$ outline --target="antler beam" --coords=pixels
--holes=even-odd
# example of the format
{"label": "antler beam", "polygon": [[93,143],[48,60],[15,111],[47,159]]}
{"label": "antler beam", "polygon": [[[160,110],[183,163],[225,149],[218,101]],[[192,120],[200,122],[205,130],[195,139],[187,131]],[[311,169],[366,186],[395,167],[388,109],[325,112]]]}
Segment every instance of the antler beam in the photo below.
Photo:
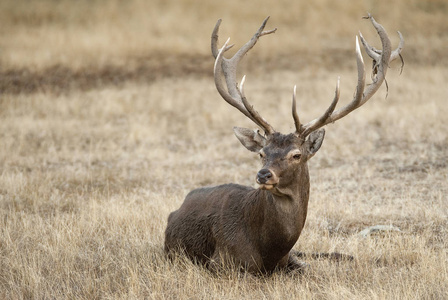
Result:
{"label": "antler beam", "polygon": [[[401,56],[401,52],[404,45],[404,40],[402,34],[398,32],[400,42],[396,50],[392,51],[391,47],[391,43],[385,30],[369,13],[366,19],[370,19],[380,38],[382,45],[382,50],[376,49],[368,44],[360,32],[359,37],[367,54],[373,59],[373,70],[372,83],[366,87],[365,80],[365,67],[359,44],[358,35],[355,40],[356,50],[356,55],[358,74],[358,81],[354,97],[351,102],[339,109],[335,111],[340,95],[340,78],[337,82],[334,99],[323,115],[305,124],[301,124],[299,116],[296,110],[296,87],[294,87],[292,109],[292,113],[296,129],[296,134],[304,139],[312,132],[328,124],[339,120],[366,103],[377,91],[384,81],[390,62]],[[228,59],[224,57],[224,53],[235,45],[228,45],[230,37],[226,42],[221,49],[218,49],[218,33],[221,22],[219,19],[216,25],[211,36],[211,49],[212,53],[215,58],[214,73],[215,84],[219,93],[225,101],[236,108],[264,130],[268,136],[275,132],[274,128],[260,115],[246,99],[243,89],[244,88],[245,76],[239,86],[236,78],[238,64],[242,58],[257,42],[261,36],[274,33],[276,29],[264,31],[266,25],[269,17],[267,17],[252,38],[236,52],[234,56]],[[225,85],[222,81],[223,76],[225,80]]]}
{"label": "antler beam", "polygon": [[334,110],[339,99],[339,78],[337,85],[334,100],[326,111],[322,116],[303,125],[299,123],[299,119],[295,107],[295,89],[293,97],[293,116],[296,126],[296,134],[304,138],[312,132],[330,123],[332,123],[344,117],[367,102],[376,92],[384,81],[389,64],[394,60],[399,57],[404,45],[404,40],[402,34],[398,32],[400,40],[399,46],[396,50],[392,51],[391,47],[391,43],[385,30],[381,24],[377,23],[375,19],[369,14],[366,18],[370,20],[377,31],[382,44],[382,50],[378,50],[370,46],[360,33],[361,41],[368,55],[373,59],[374,63],[373,69],[375,76],[372,78],[373,82],[365,89],[365,72],[364,63],[359,46],[358,37],[356,37],[356,48],[358,75],[358,82],[354,98],[350,103],[335,111]]}
{"label": "antler beam", "polygon": [[[250,105],[245,96],[243,90],[245,76],[239,87],[236,79],[237,68],[238,64],[243,57],[257,42],[261,36],[273,33],[278,29],[266,31],[264,29],[269,18],[267,17],[258,30],[250,40],[237,51],[233,57],[228,59],[224,57],[224,53],[234,46],[232,45],[228,45],[230,37],[226,42],[221,49],[218,50],[217,44],[218,38],[218,33],[221,22],[221,18],[216,24],[211,37],[211,47],[212,53],[215,58],[214,73],[215,84],[219,93],[225,101],[236,108],[264,130],[267,135],[269,135],[275,132],[274,128]],[[222,82],[222,75],[225,78],[226,88]]]}

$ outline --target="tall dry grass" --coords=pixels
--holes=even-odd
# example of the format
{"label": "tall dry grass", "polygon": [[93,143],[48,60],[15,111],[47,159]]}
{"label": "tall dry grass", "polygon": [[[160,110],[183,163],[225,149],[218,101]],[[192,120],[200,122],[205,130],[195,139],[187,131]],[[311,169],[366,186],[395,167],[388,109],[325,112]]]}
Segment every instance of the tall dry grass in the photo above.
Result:
{"label": "tall dry grass", "polygon": [[[358,1],[350,5],[331,1],[269,3],[262,1],[256,11],[246,2],[110,1],[44,1],[24,3],[0,2],[0,53],[2,77],[0,107],[0,297],[7,299],[96,298],[133,299],[281,299],[286,298],[325,299],[448,299],[448,183],[447,72],[443,49],[446,44],[446,4],[442,1],[396,1],[392,6],[384,1]],[[355,87],[356,73],[353,55],[353,37],[359,28],[372,41],[378,42],[368,23],[359,18],[369,9],[391,32],[399,28],[406,37],[405,69],[401,76],[397,63],[388,72],[388,98],[384,86],[366,106],[328,128],[322,150],[310,161],[311,196],[307,223],[295,249],[306,252],[340,251],[355,256],[355,262],[337,264],[327,261],[306,260],[312,267],[302,276],[279,273],[263,279],[229,270],[217,277],[181,258],[173,264],[163,256],[163,234],[168,214],[179,206],[188,191],[199,186],[232,182],[251,185],[258,166],[257,159],[240,145],[231,132],[232,125],[254,127],[240,114],[220,100],[210,75],[213,62],[208,53],[210,31],[219,17],[223,18],[222,34],[241,44],[250,36],[267,13],[271,15],[270,26],[280,27],[277,34],[264,38],[247,58],[242,70],[248,73],[247,92],[254,106],[278,129],[286,133],[294,128],[290,112],[291,86],[298,84],[300,113],[303,119],[315,118],[330,102],[336,78],[341,75],[342,101],[349,100]],[[361,238],[356,234],[367,226],[390,223],[402,230]]]}

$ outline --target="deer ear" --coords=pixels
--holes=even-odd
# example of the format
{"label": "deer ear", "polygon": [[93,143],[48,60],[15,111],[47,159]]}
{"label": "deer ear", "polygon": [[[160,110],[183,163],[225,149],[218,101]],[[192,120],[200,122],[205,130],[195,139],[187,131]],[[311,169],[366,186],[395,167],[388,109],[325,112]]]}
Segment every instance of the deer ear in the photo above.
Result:
{"label": "deer ear", "polygon": [[306,141],[306,147],[311,158],[320,148],[324,139],[325,134],[325,130],[323,129],[319,129],[319,130],[312,132],[309,136]]}
{"label": "deer ear", "polygon": [[236,136],[241,143],[249,150],[253,152],[257,152],[261,150],[265,145],[266,144],[266,140],[259,132],[259,130],[252,130],[244,128],[236,127],[233,128],[233,129]]}

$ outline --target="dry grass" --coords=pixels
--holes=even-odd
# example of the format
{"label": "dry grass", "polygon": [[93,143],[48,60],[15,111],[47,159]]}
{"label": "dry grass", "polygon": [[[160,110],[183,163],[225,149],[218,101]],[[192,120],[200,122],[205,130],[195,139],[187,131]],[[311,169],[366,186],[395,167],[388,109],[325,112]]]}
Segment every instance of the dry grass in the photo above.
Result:
{"label": "dry grass", "polygon": [[[284,5],[264,3],[255,12],[244,2],[228,1],[224,3],[189,1],[131,1],[114,1],[37,1],[21,5],[12,0],[0,2],[1,99],[0,107],[0,299],[98,298],[203,299],[282,299],[287,298],[326,299],[448,299],[448,121],[446,56],[440,47],[448,43],[445,1],[396,1],[392,8],[384,1],[360,1],[349,7],[334,1],[284,1]],[[265,279],[230,271],[217,277],[181,259],[173,265],[163,256],[163,234],[169,212],[177,208],[189,190],[205,185],[233,182],[251,185],[258,160],[241,146],[230,131],[233,125],[253,127],[243,116],[220,100],[210,75],[213,62],[208,53],[209,34],[217,18],[223,17],[222,36],[231,35],[239,45],[251,35],[265,15],[271,14],[271,26],[279,26],[279,32],[263,40],[247,59],[244,70],[248,72],[247,92],[255,106],[276,128],[286,133],[294,128],[290,112],[291,86],[298,84],[300,113],[305,120],[317,116],[329,103],[338,74],[342,79],[342,99],[350,98],[355,85],[355,63],[351,49],[358,27],[372,40],[373,31],[360,17],[368,10],[374,12],[390,32],[398,28],[406,35],[405,70],[400,77],[397,64],[388,72],[389,96],[383,88],[367,106],[329,127],[322,148],[310,163],[312,187],[307,224],[295,248],[307,252],[337,251],[355,255],[355,262],[337,264],[326,261],[308,261],[312,267],[303,277],[278,273]],[[376,223],[397,225],[402,231],[359,239],[356,233]]]}

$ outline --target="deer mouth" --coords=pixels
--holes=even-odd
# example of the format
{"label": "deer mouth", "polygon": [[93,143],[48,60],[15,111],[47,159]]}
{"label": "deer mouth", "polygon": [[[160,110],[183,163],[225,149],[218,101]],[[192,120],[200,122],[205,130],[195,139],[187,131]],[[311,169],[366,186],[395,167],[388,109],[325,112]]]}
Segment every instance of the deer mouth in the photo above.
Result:
{"label": "deer mouth", "polygon": [[265,190],[269,190],[273,189],[276,185],[277,184],[258,184],[260,185],[260,189]]}

